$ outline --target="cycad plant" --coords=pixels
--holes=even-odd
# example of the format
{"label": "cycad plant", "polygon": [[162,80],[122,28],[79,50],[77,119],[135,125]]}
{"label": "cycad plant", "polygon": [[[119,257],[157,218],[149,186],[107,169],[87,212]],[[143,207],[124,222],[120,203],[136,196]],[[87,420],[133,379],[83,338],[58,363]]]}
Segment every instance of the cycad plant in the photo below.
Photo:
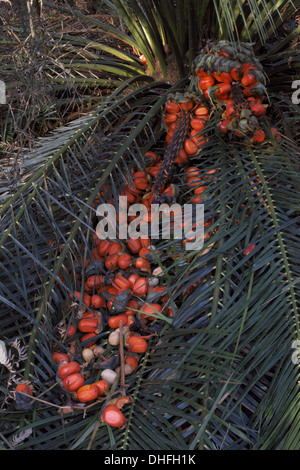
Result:
{"label": "cycad plant", "polygon": [[[1,219],[1,346],[1,449],[192,450],[234,450],[299,449],[299,409],[300,401],[297,347],[299,338],[298,251],[299,217],[299,106],[292,102],[292,84],[299,76],[298,28],[294,27],[297,4],[288,1],[274,2],[129,1],[103,1],[110,13],[123,17],[127,30],[121,33],[103,24],[109,34],[125,42],[146,58],[149,71],[133,70],[125,77],[114,67],[113,72],[121,84],[90,112],[37,142],[34,150],[23,154],[3,168]],[[115,201],[129,181],[128,175],[147,168],[145,153],[152,152],[163,160],[166,153],[165,104],[175,97],[182,97],[187,90],[189,98],[202,100],[210,110],[210,118],[205,125],[205,143],[199,152],[190,152],[188,164],[200,172],[205,219],[208,223],[203,248],[186,252],[175,239],[155,241],[155,265],[161,268],[159,283],[167,288],[167,307],[171,308],[173,317],[160,313],[156,322],[156,334],[148,339],[148,350],[139,355],[136,370],[125,377],[127,395],[131,400],[122,407],[126,422],[120,427],[112,427],[103,421],[103,410],[107,403],[124,392],[123,364],[121,368],[121,389],[118,375],[107,396],[85,404],[73,401],[61,384],[53,352],[67,353],[72,349],[74,361],[82,361],[83,346],[80,332],[69,338],[65,333],[86,310],[83,302],[87,267],[90,275],[99,274],[94,253],[96,246],[97,203]],[[265,79],[267,111],[262,121],[265,137],[261,143],[234,133],[234,124],[227,135],[219,131],[224,109],[217,105],[212,94],[205,94],[193,86],[197,65],[218,41],[224,41],[238,52],[244,43],[251,43]],[[195,188],[186,181],[186,162],[172,165],[172,184],[180,205],[193,201]],[[106,326],[98,330],[97,343],[102,349],[103,362],[113,359],[114,350],[108,340],[111,329]],[[29,398],[14,390],[19,383],[28,383],[34,393]],[[101,364],[95,376],[85,375],[87,383],[101,378]],[[167,78],[171,65],[178,75],[175,82]],[[127,61],[124,56],[117,58],[120,69],[125,70]],[[159,64],[161,80],[153,80]],[[74,15],[90,19],[74,9]],[[107,312],[104,308],[100,317],[105,319]],[[288,32],[282,27],[288,24],[292,28]],[[71,47],[81,47],[77,39]],[[176,160],[178,149],[171,154]]]}

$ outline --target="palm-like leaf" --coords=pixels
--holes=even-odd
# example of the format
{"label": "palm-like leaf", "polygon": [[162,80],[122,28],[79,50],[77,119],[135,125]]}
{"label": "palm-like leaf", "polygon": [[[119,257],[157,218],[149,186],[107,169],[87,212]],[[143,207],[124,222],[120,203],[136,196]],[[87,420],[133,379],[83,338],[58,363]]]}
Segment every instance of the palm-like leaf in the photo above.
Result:
{"label": "palm-like leaf", "polygon": [[[205,194],[205,215],[211,222],[209,239],[201,251],[181,253],[172,241],[158,244],[165,267],[164,281],[168,284],[175,316],[172,326],[165,325],[158,343],[153,343],[134,374],[126,378],[133,401],[125,410],[128,421],[124,430],[112,430],[99,421],[101,403],[87,409],[84,421],[80,410],[63,422],[57,411],[63,400],[55,378],[56,367],[51,358],[52,344],[58,341],[58,327],[62,319],[68,324],[74,319],[75,310],[66,307],[71,292],[82,289],[75,276],[75,263],[80,258],[90,257],[95,223],[94,199],[105,184],[112,189],[104,198],[121,191],[129,167],[143,167],[143,153],[151,147],[163,154],[163,137],[160,125],[160,112],[171,87],[163,83],[142,84],[142,77],[125,84],[91,113],[43,140],[37,150],[24,157],[22,169],[23,182],[16,180],[14,187],[2,181],[3,204],[2,208],[3,226],[1,260],[2,339],[7,343],[16,338],[29,347],[26,361],[21,363],[16,377],[31,380],[37,399],[32,412],[10,410],[8,394],[13,386],[8,384],[9,374],[4,365],[1,391],[8,403],[4,406],[2,430],[4,448],[8,436],[32,429],[32,435],[19,446],[24,449],[122,449],[127,450],[156,449],[299,449],[299,370],[292,360],[292,342],[299,337],[299,264],[298,260],[299,210],[299,145],[293,132],[285,138],[287,128],[299,121],[299,109],[270,88],[270,99],[279,120],[276,124],[283,136],[280,143],[275,142],[266,128],[269,145],[257,147],[224,142],[216,132],[212,123],[209,142],[199,156],[191,160],[206,176],[211,169],[217,170],[207,182]],[[191,195],[184,184],[184,170],[178,170],[173,182],[181,187],[181,202],[188,202]],[[265,58],[267,75],[272,69],[271,53]],[[257,245],[249,255],[242,253],[249,243]],[[169,256],[174,253],[183,255],[180,265]],[[141,82],[137,89],[127,89],[137,80]],[[102,344],[107,344],[106,332],[100,334]],[[62,339],[59,344],[62,351],[69,343]],[[173,88],[180,88],[185,83],[177,83]]]}

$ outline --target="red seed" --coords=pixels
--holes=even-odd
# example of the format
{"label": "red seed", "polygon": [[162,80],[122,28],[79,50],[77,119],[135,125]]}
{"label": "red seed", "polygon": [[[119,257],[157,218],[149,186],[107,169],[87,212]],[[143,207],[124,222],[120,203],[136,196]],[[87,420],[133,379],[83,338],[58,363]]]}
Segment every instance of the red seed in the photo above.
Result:
{"label": "red seed", "polygon": [[113,427],[121,427],[126,423],[126,419],[122,412],[114,405],[108,405],[104,410],[102,416],[102,420],[107,424]]}
{"label": "red seed", "polygon": [[84,377],[79,373],[75,373],[65,377],[63,381],[63,386],[65,390],[70,391],[75,391],[79,389],[84,383]]}
{"label": "red seed", "polygon": [[174,101],[169,101],[171,102],[167,103],[166,108],[165,108],[168,113],[175,114],[180,112],[180,108],[179,104],[172,102]]}
{"label": "red seed", "polygon": [[97,386],[93,384],[88,384],[80,387],[77,391],[76,396],[79,401],[84,403],[95,400],[98,396],[99,392]]}

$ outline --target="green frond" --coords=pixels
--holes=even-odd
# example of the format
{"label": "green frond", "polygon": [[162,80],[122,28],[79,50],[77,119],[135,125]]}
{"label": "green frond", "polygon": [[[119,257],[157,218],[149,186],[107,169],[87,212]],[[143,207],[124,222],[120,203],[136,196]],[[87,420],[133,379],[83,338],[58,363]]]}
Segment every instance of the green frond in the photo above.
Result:
{"label": "green frond", "polygon": [[[18,445],[18,449],[39,450],[299,450],[299,420],[300,416],[299,365],[293,358],[295,340],[300,340],[299,295],[300,291],[299,234],[300,181],[299,172],[299,107],[291,102],[291,82],[299,76],[299,50],[290,46],[298,33],[297,28],[268,49],[265,45],[298,6],[292,2],[244,1],[184,2],[119,0],[103,2],[124,19],[128,32],[121,32],[115,27],[76,11],[71,14],[94,25],[127,46],[120,49],[63,34],[59,41],[59,56],[66,75],[53,63],[46,67],[51,81],[63,89],[71,78],[78,87],[109,85],[114,92],[95,101],[91,111],[33,143],[32,148],[6,159],[1,170],[0,185],[1,215],[0,258],[1,339],[8,347],[16,338],[28,352],[13,374],[2,362],[0,448],[13,449],[13,437],[24,431],[29,436]],[[70,325],[77,316],[72,294],[76,291],[84,292],[84,286],[76,275],[93,255],[95,226],[97,221],[95,198],[105,203],[118,196],[131,169],[145,167],[143,156],[149,148],[163,156],[166,145],[162,121],[163,107],[169,93],[182,89],[189,82],[186,78],[174,83],[156,82],[145,73],[137,58],[137,51],[146,55],[151,74],[159,61],[163,75],[167,74],[166,46],[170,47],[180,77],[184,77],[187,64],[196,54],[200,39],[208,40],[207,30],[217,38],[253,41],[262,61],[268,82],[269,100],[268,116],[263,124],[267,139],[260,145],[228,141],[217,132],[217,117],[210,120],[209,139],[198,156],[190,158],[189,164],[198,167],[205,180],[204,202],[205,220],[210,222],[203,247],[196,251],[185,251],[175,239],[157,241],[158,263],[164,270],[163,280],[167,285],[174,318],[164,322],[158,341],[153,341],[133,374],[125,378],[133,402],[123,407],[127,422],[123,429],[113,429],[100,421],[103,401],[62,416],[62,407],[67,398],[57,380],[57,367],[52,358],[53,345],[66,352],[72,341],[59,334],[61,324]],[[28,379],[34,390],[34,405],[28,412],[17,408],[12,393],[15,383]],[[185,168],[178,166],[172,181],[180,190],[179,203],[189,203],[193,194],[185,182]],[[108,332],[104,330],[98,334],[101,345],[107,346]],[[269,128],[275,124],[282,139],[275,141]],[[45,2],[50,7],[71,15],[68,8]],[[83,346],[78,333],[74,338],[80,350]],[[245,255],[248,245],[253,245],[253,250]],[[211,28],[202,28],[207,20]]]}
{"label": "green frond", "polygon": [[[88,412],[85,420],[81,420],[81,411],[77,411],[61,431],[61,417],[56,413],[60,404],[50,343],[57,340],[56,333],[61,319],[71,323],[75,311],[66,309],[69,294],[81,286],[72,274],[76,260],[90,255],[95,213],[92,201],[106,183],[118,194],[126,173],[131,166],[143,167],[142,155],[149,148],[161,145],[160,112],[171,87],[150,82],[127,94],[125,85],[90,114],[43,140],[33,153],[23,156],[25,179],[17,191],[4,199],[2,211],[5,227],[2,237],[2,301],[3,335],[7,340],[21,329],[20,339],[29,346],[27,359],[18,372],[33,384],[36,396],[45,401],[36,401],[34,423],[21,412],[15,414],[15,426],[33,427],[33,438],[21,444],[22,448],[51,449],[59,448],[86,449],[150,449],[296,449],[299,445],[299,376],[298,367],[291,360],[291,343],[299,337],[299,273],[297,253],[299,195],[298,157],[294,152],[296,143],[285,137],[278,143],[272,141],[273,151],[266,147],[238,147],[212,134],[206,148],[190,162],[199,167],[204,175],[212,169],[217,170],[207,184],[204,213],[212,220],[210,237],[199,252],[184,252],[181,267],[169,260],[169,245],[161,242],[157,245],[168,267],[166,275],[175,312],[173,324],[163,329],[159,343],[151,347],[134,375],[127,382],[134,401],[125,410],[128,421],[125,430],[111,430],[104,424],[97,425],[100,405]],[[184,170],[179,169],[173,182],[184,187]],[[255,243],[255,249],[246,257],[243,252],[248,243]],[[200,283],[182,298],[183,292],[200,279]],[[58,344],[63,351],[68,342],[62,341]],[[105,345],[107,332],[99,335]],[[278,129],[283,129],[284,119]]]}

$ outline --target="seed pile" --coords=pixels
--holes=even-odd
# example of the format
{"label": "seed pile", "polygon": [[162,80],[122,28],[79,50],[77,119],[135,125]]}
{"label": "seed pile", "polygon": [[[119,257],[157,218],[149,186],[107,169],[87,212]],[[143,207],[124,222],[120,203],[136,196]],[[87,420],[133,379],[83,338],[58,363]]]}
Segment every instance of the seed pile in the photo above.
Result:
{"label": "seed pile", "polygon": [[[78,280],[84,285],[84,292],[76,291],[69,295],[72,301],[79,304],[76,324],[70,325],[66,332],[66,338],[79,338],[81,349],[80,355],[75,341],[71,343],[70,352],[66,353],[55,349],[52,356],[58,367],[57,378],[68,399],[69,406],[65,410],[70,411],[71,405],[78,402],[87,404],[99,400],[105,400],[111,386],[120,379],[121,365],[125,375],[132,374],[138,366],[141,356],[149,349],[149,339],[155,340],[166,320],[173,317],[173,311],[168,302],[169,297],[167,288],[162,279],[162,271],[158,263],[158,254],[149,237],[139,238],[129,238],[125,241],[105,239],[99,239],[95,228],[93,258],[86,263],[84,279],[77,274]],[[144,154],[146,171],[131,171],[127,178],[128,182],[119,194],[127,197],[128,210],[132,204],[142,203],[149,211],[141,221],[147,224],[151,218],[151,206],[153,198],[153,187],[163,161],[157,153],[150,151]],[[131,398],[125,395],[125,385],[121,383],[119,390],[122,396],[117,399],[111,398],[107,400],[102,416],[103,421],[114,427],[123,426],[126,421],[121,409],[126,404],[131,402]],[[200,185],[199,170],[189,166],[186,171],[188,185],[194,188],[197,203],[205,187]],[[170,204],[177,199],[173,184],[165,188],[163,192]],[[181,148],[175,161],[180,165],[188,161],[189,155]],[[104,350],[101,344],[105,332],[107,332],[107,346]],[[128,222],[132,222],[137,216],[128,216]],[[99,196],[95,201],[96,206],[100,201]],[[80,267],[83,260],[78,260]]]}

